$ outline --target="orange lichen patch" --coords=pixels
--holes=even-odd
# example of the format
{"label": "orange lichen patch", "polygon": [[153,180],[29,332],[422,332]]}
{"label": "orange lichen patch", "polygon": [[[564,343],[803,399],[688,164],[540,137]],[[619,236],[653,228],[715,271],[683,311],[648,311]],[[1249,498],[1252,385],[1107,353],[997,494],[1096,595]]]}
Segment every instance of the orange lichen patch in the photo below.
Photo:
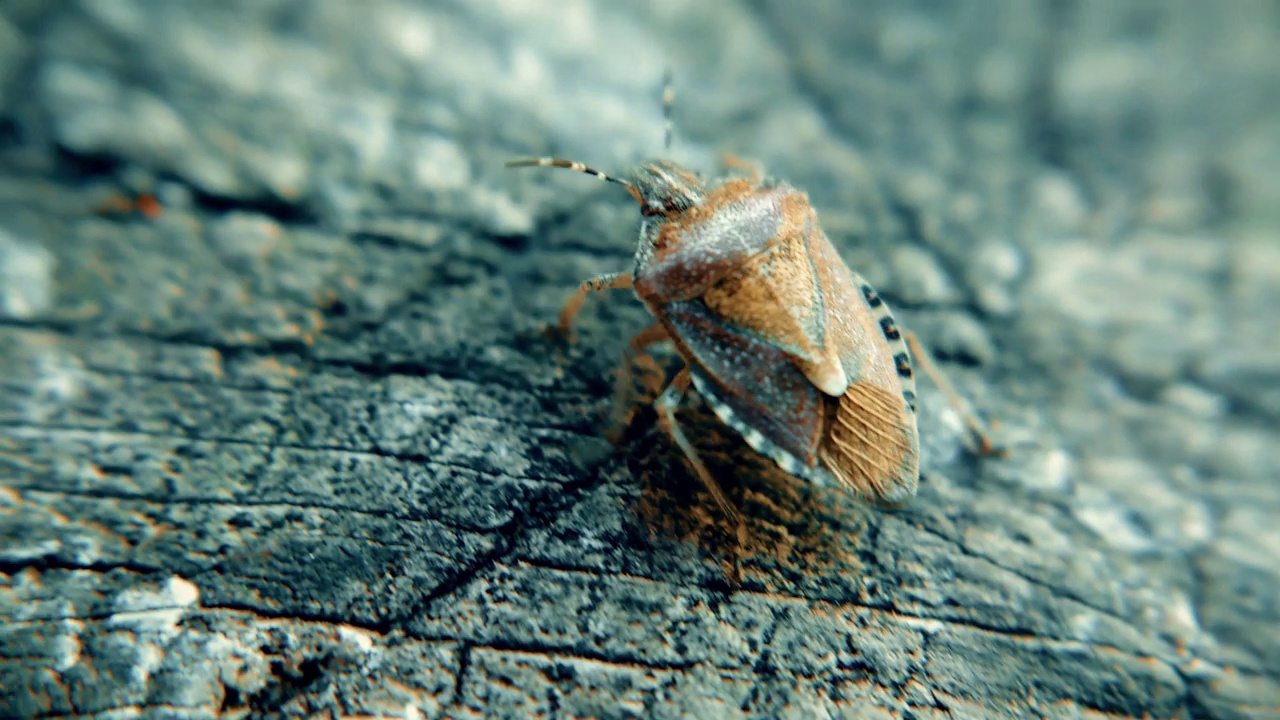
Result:
{"label": "orange lichen patch", "polygon": [[347,275],[342,277],[341,281],[343,285],[349,289],[356,289],[358,286],[358,282],[355,276]]}
{"label": "orange lichen patch", "polygon": [[225,377],[225,372],[223,366],[223,358],[221,353],[216,349],[209,349],[208,352],[210,360],[210,372],[216,377],[221,379]]}
{"label": "orange lichen patch", "polygon": [[327,309],[332,307],[338,302],[339,298],[337,292],[329,288],[325,288],[316,299],[316,304],[321,308]]}
{"label": "orange lichen patch", "polygon": [[136,544],[101,522],[90,520],[79,520],[76,524],[78,528],[94,531],[102,537],[110,539],[119,543],[123,549],[128,550],[134,548]]}
{"label": "orange lichen patch", "polygon": [[225,151],[229,153],[235,153],[239,147],[239,141],[235,136],[224,130],[215,130],[211,132],[211,139]]}
{"label": "orange lichen patch", "polygon": [[96,266],[95,262],[95,271],[98,276],[106,287],[113,289],[117,287],[117,280],[113,269],[103,266]]}
{"label": "orange lichen patch", "polygon": [[134,202],[129,198],[122,195],[114,195],[98,205],[94,210],[98,214],[120,214],[127,213],[133,210]]}
{"label": "orange lichen patch", "polygon": [[266,230],[267,239],[260,246],[254,256],[260,261],[264,261],[277,247],[279,238],[283,237],[283,232],[279,225],[272,223],[262,223],[262,227]]}
{"label": "orange lichen patch", "polygon": [[20,583],[32,590],[39,590],[43,588],[42,573],[33,567],[29,567],[20,571],[16,576]]}
{"label": "orange lichen patch", "polygon": [[[48,506],[39,505],[40,511],[46,514],[54,521],[59,524],[65,524],[70,525],[74,522],[70,517],[59,511]],[[35,505],[32,503],[26,503],[29,504]]]}
{"label": "orange lichen patch", "polygon": [[137,197],[135,204],[136,209],[143,215],[149,219],[153,220],[157,218],[162,214],[163,208],[161,204],[155,196],[145,193]]}
{"label": "orange lichen patch", "polygon": [[114,195],[98,205],[94,210],[95,214],[106,215],[118,215],[136,212],[151,220],[158,218],[163,213],[163,207],[156,197],[150,194],[143,193],[134,198],[123,195]]}
{"label": "orange lichen patch", "polygon": [[[0,459],[3,459],[9,466],[12,469],[20,468],[33,473],[47,473],[51,470],[48,464],[35,461],[24,454],[12,454],[4,452],[0,452]],[[17,447],[17,443],[12,441],[6,440],[3,445],[10,448]]]}
{"label": "orange lichen patch", "polygon": [[270,380],[272,376],[295,377],[299,374],[298,368],[291,366],[286,366],[277,359],[273,357],[265,357],[263,358],[257,358],[252,361],[252,366],[246,369],[252,374],[266,376],[264,380]]}

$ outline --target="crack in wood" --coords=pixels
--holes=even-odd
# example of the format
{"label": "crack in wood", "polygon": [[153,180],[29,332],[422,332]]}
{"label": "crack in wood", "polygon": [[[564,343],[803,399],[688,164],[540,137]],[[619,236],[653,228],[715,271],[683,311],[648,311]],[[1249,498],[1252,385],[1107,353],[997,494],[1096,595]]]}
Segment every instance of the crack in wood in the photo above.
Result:
{"label": "crack in wood", "polygon": [[[892,603],[872,604],[820,597],[811,597],[741,589],[733,592],[731,596],[753,596],[771,601],[800,604],[812,609],[820,606],[825,610],[863,610],[879,613],[888,618],[924,632],[930,632],[938,626],[951,626],[1000,636],[1029,646],[1056,647],[1066,651],[1088,649],[1114,653],[1138,660],[1154,660],[1173,667],[1178,661],[1189,662],[1193,657],[1178,658],[1174,652],[1165,657],[1142,654],[1111,645],[1066,638],[1020,633],[995,625],[971,620],[905,613]],[[676,590],[712,592],[703,585],[675,583],[630,573],[605,574],[582,568],[564,568],[548,563],[528,564],[545,570],[603,578],[622,579],[653,584]],[[1116,620],[1128,625],[1127,621],[1117,617]]]}
{"label": "crack in wood", "polygon": [[185,496],[164,496],[122,492],[100,489],[89,491],[51,486],[12,484],[10,488],[19,492],[90,499],[135,502],[164,506],[203,505],[232,508],[255,509],[287,508],[306,511],[319,510],[342,514],[364,515],[409,523],[433,523],[449,529],[478,534],[489,534],[497,531],[502,525],[482,526],[462,523],[426,512],[408,513],[385,509],[315,502],[290,502],[285,499],[273,500],[259,500]]}
{"label": "crack in wood", "polygon": [[480,470],[462,463],[439,460],[424,453],[405,453],[389,451],[373,447],[361,448],[338,446],[315,446],[298,443],[280,442],[272,439],[254,440],[245,438],[187,435],[177,435],[155,431],[141,430],[122,431],[104,427],[61,425],[37,425],[0,420],[0,433],[22,438],[44,440],[57,434],[73,440],[104,443],[155,440],[176,444],[203,443],[211,445],[228,445],[259,448],[265,451],[285,450],[393,460],[482,477],[547,486],[563,487],[565,483],[552,479]]}

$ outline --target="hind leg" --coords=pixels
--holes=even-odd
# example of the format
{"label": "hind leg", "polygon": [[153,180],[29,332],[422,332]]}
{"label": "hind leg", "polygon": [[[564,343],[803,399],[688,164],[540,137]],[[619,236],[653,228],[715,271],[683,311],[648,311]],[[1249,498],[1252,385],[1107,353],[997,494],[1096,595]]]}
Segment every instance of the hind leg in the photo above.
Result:
{"label": "hind leg", "polygon": [[979,455],[988,456],[1004,456],[1005,450],[996,448],[991,442],[989,429],[970,409],[942,371],[936,367],[913,333],[905,332],[904,336],[917,364],[925,371],[944,394],[953,408],[960,414],[971,433],[974,444],[973,450]]}
{"label": "hind leg", "polygon": [[701,460],[695,449],[685,436],[676,419],[675,412],[691,381],[690,370],[686,367],[680,371],[654,403],[660,424],[680,449],[690,463],[700,480],[719,506],[722,512],[735,530],[736,545],[733,562],[733,582],[740,582],[740,558],[747,541],[747,528],[741,515]]}

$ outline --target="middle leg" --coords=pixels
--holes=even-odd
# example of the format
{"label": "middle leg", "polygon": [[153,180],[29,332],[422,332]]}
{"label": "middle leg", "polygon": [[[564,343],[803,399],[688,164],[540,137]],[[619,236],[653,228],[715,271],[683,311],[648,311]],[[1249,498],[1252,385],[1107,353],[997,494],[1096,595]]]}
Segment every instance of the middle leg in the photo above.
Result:
{"label": "middle leg", "polygon": [[969,408],[942,371],[935,366],[930,358],[925,352],[914,333],[906,332],[904,337],[919,366],[926,372],[947,398],[952,407],[959,413],[971,433],[975,447],[972,448],[976,454],[984,456],[1004,456],[1004,450],[995,447],[990,440],[990,431],[986,426]]}
{"label": "middle leg", "polygon": [[[666,373],[646,349],[669,338],[666,328],[658,323],[647,328],[631,339],[629,349],[616,373],[610,433],[615,442],[630,423],[640,405],[653,401],[662,392]],[[639,401],[634,398],[635,388],[633,383],[639,373],[642,389]]]}
{"label": "middle leg", "polygon": [[722,163],[728,168],[742,170],[746,170],[749,174],[750,179],[753,184],[758,184],[763,180],[764,176],[763,168],[760,164],[740,158],[732,154],[726,153],[722,155]]}

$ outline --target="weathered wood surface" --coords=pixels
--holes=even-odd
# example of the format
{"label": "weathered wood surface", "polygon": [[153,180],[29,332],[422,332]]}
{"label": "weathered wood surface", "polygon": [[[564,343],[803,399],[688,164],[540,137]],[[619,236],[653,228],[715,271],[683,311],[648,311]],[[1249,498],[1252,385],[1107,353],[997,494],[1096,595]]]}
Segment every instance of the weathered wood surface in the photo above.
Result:
{"label": "weathered wood surface", "polygon": [[[603,3],[17,2],[0,6],[0,716],[23,717],[464,716],[1280,718],[1280,367],[1275,310],[1280,304],[1280,137],[1275,4],[1174,2],[842,3],[658,3],[644,11]],[[739,588],[725,582],[725,528],[677,454],[643,413],[618,448],[598,438],[614,363],[644,312],[624,294],[592,300],[578,345],[564,351],[537,334],[580,278],[628,266],[635,212],[627,197],[573,175],[501,172],[504,158],[548,151],[618,170],[660,146],[657,84],[666,61],[679,78],[676,158],[709,169],[721,150],[754,158],[809,191],[836,244],[895,303],[1013,450],[1007,459],[979,462],[963,451],[956,417],[931,385],[921,387],[924,476],[918,501],[900,513],[873,512],[773,473],[693,406],[690,429],[748,518],[752,539]],[[141,193],[159,198],[160,214],[119,211]]]}

